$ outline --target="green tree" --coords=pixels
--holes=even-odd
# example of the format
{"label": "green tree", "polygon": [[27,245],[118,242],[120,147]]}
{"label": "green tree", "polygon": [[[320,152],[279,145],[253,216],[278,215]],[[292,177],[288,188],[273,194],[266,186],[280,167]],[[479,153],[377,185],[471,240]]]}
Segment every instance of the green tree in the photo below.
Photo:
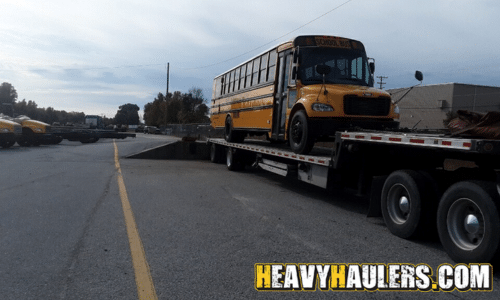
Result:
{"label": "green tree", "polygon": [[136,104],[132,104],[128,103],[127,104],[121,105],[115,116],[115,123],[117,124],[128,125],[138,125],[140,120],[139,121],[139,116],[138,111],[141,109]]}
{"label": "green tree", "polygon": [[5,82],[0,85],[0,113],[3,113],[10,116],[13,116],[14,110],[14,105],[18,97],[17,92],[13,86],[9,83]]}
{"label": "green tree", "polygon": [[205,123],[209,121],[208,114],[208,108],[201,89],[197,88],[191,88],[188,93],[182,93],[178,91],[165,97],[160,92],[153,102],[147,103],[144,108],[144,118],[146,125],[153,126],[158,126],[172,124]]}
{"label": "green tree", "polygon": [[18,97],[17,92],[13,86],[9,83],[5,82],[0,85],[0,103],[9,103],[14,104],[17,100]]}

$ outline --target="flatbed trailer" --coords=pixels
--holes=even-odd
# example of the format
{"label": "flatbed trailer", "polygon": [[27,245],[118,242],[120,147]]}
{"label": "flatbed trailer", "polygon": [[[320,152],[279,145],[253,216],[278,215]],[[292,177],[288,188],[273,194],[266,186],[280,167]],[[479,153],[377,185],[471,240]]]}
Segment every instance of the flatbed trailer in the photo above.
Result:
{"label": "flatbed trailer", "polygon": [[93,143],[97,141],[102,138],[107,138],[124,139],[128,137],[136,137],[136,133],[130,133],[116,132],[113,130],[91,129],[87,128],[83,128],[63,126],[52,126],[51,136],[55,137],[61,141],[62,139],[66,139],[70,141],[79,141],[83,143]]}
{"label": "flatbed trailer", "polygon": [[236,171],[250,165],[284,176],[291,176],[303,181],[323,188],[348,187],[357,189],[358,194],[369,196],[370,204],[368,216],[382,216],[389,230],[396,236],[407,239],[437,231],[443,247],[451,258],[458,262],[490,262],[500,259],[500,141],[469,137],[453,137],[444,133],[424,133],[372,131],[355,131],[337,132],[331,148],[314,148],[310,155],[295,154],[285,145],[275,145],[265,141],[247,141],[243,143],[230,143],[222,139],[208,139],[212,162],[225,162],[229,170]]}

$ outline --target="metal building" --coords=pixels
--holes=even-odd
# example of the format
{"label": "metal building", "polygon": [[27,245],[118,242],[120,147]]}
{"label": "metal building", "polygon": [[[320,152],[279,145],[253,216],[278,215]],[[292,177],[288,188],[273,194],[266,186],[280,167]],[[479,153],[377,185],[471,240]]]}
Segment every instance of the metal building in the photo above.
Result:
{"label": "metal building", "polygon": [[400,117],[401,127],[424,129],[435,129],[444,128],[443,120],[447,119],[447,113],[459,110],[466,110],[478,112],[496,111],[500,111],[500,87],[454,83],[443,84],[416,86],[404,97],[403,96],[409,88],[392,89],[387,90],[400,108]]}

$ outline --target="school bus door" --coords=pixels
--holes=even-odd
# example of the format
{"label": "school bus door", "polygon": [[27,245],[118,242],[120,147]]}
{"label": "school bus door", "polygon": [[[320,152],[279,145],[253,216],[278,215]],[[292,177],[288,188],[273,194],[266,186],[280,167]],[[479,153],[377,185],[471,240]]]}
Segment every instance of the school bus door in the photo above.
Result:
{"label": "school bus door", "polygon": [[277,86],[275,87],[276,91],[274,101],[273,113],[272,136],[272,140],[284,140],[285,136],[287,104],[288,86],[292,54],[291,49],[283,52],[279,53],[278,66],[278,78],[276,82]]}

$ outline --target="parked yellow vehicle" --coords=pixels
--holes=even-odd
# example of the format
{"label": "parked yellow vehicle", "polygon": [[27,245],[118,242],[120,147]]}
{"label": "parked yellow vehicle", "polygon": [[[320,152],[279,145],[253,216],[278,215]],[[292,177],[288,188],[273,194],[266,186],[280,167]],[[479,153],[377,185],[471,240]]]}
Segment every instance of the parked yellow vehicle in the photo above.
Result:
{"label": "parked yellow vehicle", "polygon": [[23,116],[19,116],[13,120],[17,122],[22,126],[22,134],[17,141],[20,146],[38,146],[43,143],[46,139],[50,137],[51,127],[49,124],[39,121],[30,119],[29,117]]}
{"label": "parked yellow vehicle", "polygon": [[8,148],[14,145],[18,137],[22,136],[22,127],[18,123],[8,120],[0,118],[0,147],[4,148]]}

